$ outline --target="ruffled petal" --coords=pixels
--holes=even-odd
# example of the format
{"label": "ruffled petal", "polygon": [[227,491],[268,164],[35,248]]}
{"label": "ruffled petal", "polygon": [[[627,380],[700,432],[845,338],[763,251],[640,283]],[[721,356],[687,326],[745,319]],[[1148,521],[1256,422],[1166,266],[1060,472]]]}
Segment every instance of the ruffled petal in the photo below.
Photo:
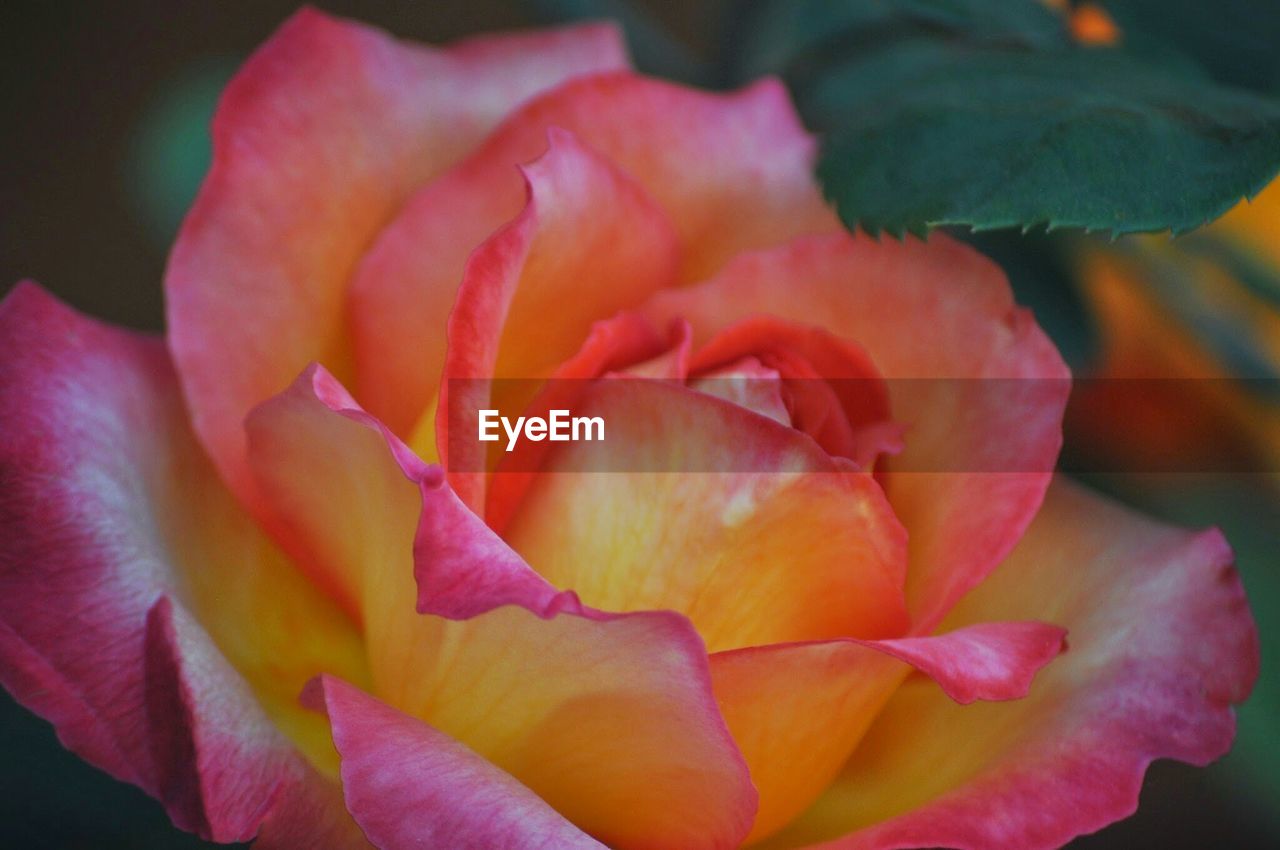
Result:
{"label": "ruffled petal", "polygon": [[680,276],[683,281],[700,280],[741,250],[775,244],[797,234],[837,230],[840,224],[823,203],[812,175],[813,142],[800,124],[783,86],[767,80],[735,94],[712,94],[627,74],[610,74],[570,82],[521,108],[471,157],[415,195],[362,262],[351,293],[360,398],[398,433],[406,433],[434,395],[445,355],[441,332],[469,253],[500,226],[518,214],[524,198],[516,166],[542,154],[548,127],[564,127],[640,183],[672,220],[682,246]]}
{"label": "ruffled petal", "polygon": [[[357,637],[343,616],[307,585],[269,545],[224,490],[186,427],[178,385],[160,341],[85,320],[32,285],[21,285],[0,304],[0,347],[8,357],[0,384],[0,676],[17,700],[53,723],[63,744],[89,762],[163,800],[176,824],[219,841],[247,840],[265,820],[282,823],[293,817],[292,807],[325,797],[324,783],[289,742],[306,747],[323,728],[295,705],[300,684],[326,668],[361,678]],[[339,821],[310,818],[307,827],[343,829]],[[307,749],[322,765],[324,750]],[[203,629],[185,611],[201,616]]]}
{"label": "ruffled petal", "polygon": [[662,382],[605,379],[577,400],[574,415],[602,418],[607,428],[603,442],[558,442],[521,501],[503,536],[552,585],[574,589],[587,604],[612,610],[674,609],[690,617],[712,650],[781,641],[836,637],[895,637],[908,628],[902,593],[907,539],[871,475],[843,471],[809,438],[768,418],[709,395]]}
{"label": "ruffled petal", "polygon": [[479,513],[484,509],[486,463],[483,445],[474,439],[480,408],[522,410],[532,398],[531,383],[490,384],[489,378],[529,379],[547,375],[578,350],[596,319],[637,305],[675,281],[679,245],[667,219],[635,183],[566,132],[551,129],[548,153],[524,169],[529,199],[521,215],[475,251],[468,262],[448,324],[449,342],[437,422],[437,448],[455,491]]}
{"label": "ruffled petal", "polygon": [[928,634],[949,608],[998,564],[1020,537],[1044,496],[1061,442],[1061,423],[1070,377],[1054,347],[1026,312],[1015,307],[1005,277],[995,265],[968,247],[935,232],[926,243],[912,238],[902,242],[842,234],[798,240],[783,248],[741,257],[710,282],[685,290],[660,294],[645,312],[659,324],[678,316],[690,320],[699,345],[727,326],[761,314],[806,324],[819,316],[827,330],[862,347],[888,381],[893,419],[906,425],[905,451],[886,462],[885,490],[911,538],[908,596],[915,630]]}
{"label": "ruffled petal", "polygon": [[306,701],[326,713],[342,763],[341,771],[345,803],[367,836],[381,850],[437,847],[455,850],[489,850],[500,847],[509,850],[601,850],[605,847],[572,825],[529,789],[463,745],[421,721],[406,716],[347,683],[331,677],[321,677],[306,694]]}
{"label": "ruffled petal", "polygon": [[304,8],[257,51],[226,89],[213,122],[213,166],[174,246],[166,275],[169,339],[200,438],[236,495],[257,506],[245,460],[242,420],[251,407],[285,387],[309,361],[321,360],[343,374],[352,370],[343,299],[357,261],[386,222],[420,183],[457,161],[519,102],[574,75],[627,66],[618,34],[612,27],[594,26],[474,39],[442,50],[401,43],[376,30]]}
{"label": "ruffled petal", "polygon": [[414,667],[423,647],[439,639],[439,624],[418,616],[414,608],[413,541],[421,510],[418,476],[427,476],[427,468],[401,443],[363,410],[332,375],[314,363],[284,392],[259,406],[248,416],[249,459],[262,493],[268,499],[270,525],[318,582],[336,596],[363,629],[373,692],[403,706],[398,694],[414,687]]}
{"label": "ruffled petal", "polygon": [[819,847],[844,850],[885,850],[942,846],[969,849],[1049,850],[1133,813],[1147,764],[1159,757],[1203,765],[1227,752],[1234,733],[1233,704],[1244,701],[1258,673],[1258,639],[1228,547],[1216,531],[1193,533],[1158,525],[1064,482],[1057,482],[1024,539],[1006,562],[948,618],[953,626],[1003,616],[1039,616],[1070,628],[1072,648],[1040,675],[1027,698],[1008,703],[956,706],[930,689],[909,681],[890,701],[837,781],[808,812],[766,846],[788,848],[833,838]]}
{"label": "ruffled petal", "polygon": [[166,597],[159,598],[148,614],[145,633],[146,707],[150,729],[150,749],[155,760],[160,798],[177,826],[216,841],[244,841],[257,836],[255,846],[262,850],[317,846],[329,848],[366,848],[368,844],[344,809],[336,783],[320,777],[288,743],[260,709],[244,679],[235,672],[190,615]]}
{"label": "ruffled petal", "polygon": [[[448,734],[526,785],[576,825],[609,845],[624,848],[725,848],[737,846],[750,827],[756,795],[712,697],[704,645],[685,618],[666,612],[611,616],[586,609],[533,573],[449,489],[439,468],[424,464],[378,421],[359,408],[333,378],[314,366],[283,396],[259,408],[250,422],[296,435],[292,450],[252,456],[278,483],[294,482],[275,505],[288,513],[289,527],[306,531],[314,549],[350,557],[341,574],[357,578],[375,694],[390,705]],[[415,559],[423,591],[441,595],[420,609],[467,620],[419,614],[415,609]],[[421,505],[421,520],[415,535],[413,521]]]}
{"label": "ruffled petal", "polygon": [[[264,496],[266,525],[316,585],[325,589],[364,629],[372,658],[380,659],[383,600],[371,597],[377,590],[368,586],[375,576],[366,565],[403,565],[406,579],[411,570],[411,543],[419,511],[416,489],[391,459],[377,423],[359,412],[358,405],[328,371],[313,363],[285,391],[255,408],[247,417],[248,457],[259,492]],[[349,411],[351,416],[333,415],[333,411]]]}
{"label": "ruffled petal", "polygon": [[764,646],[717,653],[711,656],[713,682],[717,700],[750,768],[760,795],[760,809],[749,842],[774,833],[813,801],[831,781],[886,701],[911,667],[933,679],[956,702],[1017,699],[1027,695],[1033,676],[1063,650],[1064,629],[1038,622],[986,623],[937,636],[878,641],[845,640]]}

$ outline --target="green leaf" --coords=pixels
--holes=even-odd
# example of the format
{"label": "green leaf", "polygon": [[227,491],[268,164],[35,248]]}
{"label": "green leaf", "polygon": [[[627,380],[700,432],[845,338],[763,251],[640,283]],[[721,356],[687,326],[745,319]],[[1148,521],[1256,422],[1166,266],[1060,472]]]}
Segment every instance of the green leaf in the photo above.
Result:
{"label": "green leaf", "polygon": [[848,227],[899,234],[938,225],[963,225],[978,229],[1043,226],[1124,233],[1162,230],[1187,231],[1223,213],[1241,198],[1255,194],[1280,170],[1280,105],[1274,100],[1147,64],[1120,51],[1076,48],[1053,50],[995,47],[954,39],[915,37],[834,63],[798,94],[809,121],[829,131],[817,174]]}
{"label": "green leaf", "polygon": [[1123,48],[1137,54],[1162,57],[1172,48],[1195,61],[1220,82],[1261,91],[1280,92],[1280,4],[1272,0],[1213,0],[1209,2],[1170,2],[1166,0],[1103,0],[1103,5],[1121,28]]}
{"label": "green leaf", "polygon": [[[926,231],[930,226],[1079,228],[1113,233],[1193,229],[1261,189],[1280,168],[1280,100],[1222,85],[1203,72],[1195,52],[1142,33],[1126,33],[1125,40],[1141,50],[1082,48],[1070,42],[1062,16],[1031,0],[767,0],[742,3],[736,81],[765,72],[783,73],[808,124],[826,137],[818,176],[848,226],[899,234]],[[1146,0],[1113,0],[1130,19]],[[1246,0],[1221,0],[1231,11]]]}

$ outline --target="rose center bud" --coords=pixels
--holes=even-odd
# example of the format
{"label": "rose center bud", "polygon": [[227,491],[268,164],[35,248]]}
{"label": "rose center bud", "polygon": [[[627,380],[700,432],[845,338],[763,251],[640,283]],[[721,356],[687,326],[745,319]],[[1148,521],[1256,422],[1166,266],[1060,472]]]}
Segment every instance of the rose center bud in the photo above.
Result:
{"label": "rose center bud", "polygon": [[[587,604],[611,611],[671,609],[690,617],[711,652],[781,642],[841,637],[880,638],[904,634],[908,624],[903,595],[906,535],[870,471],[876,454],[886,449],[887,396],[877,373],[861,353],[821,332],[761,318],[728,328],[691,355],[667,355],[593,382],[577,393],[574,415],[599,416],[609,425],[606,441],[550,446],[501,532],[514,549],[555,586],[576,591]],[[675,380],[650,380],[672,364]],[[501,472],[493,487],[502,491]]]}

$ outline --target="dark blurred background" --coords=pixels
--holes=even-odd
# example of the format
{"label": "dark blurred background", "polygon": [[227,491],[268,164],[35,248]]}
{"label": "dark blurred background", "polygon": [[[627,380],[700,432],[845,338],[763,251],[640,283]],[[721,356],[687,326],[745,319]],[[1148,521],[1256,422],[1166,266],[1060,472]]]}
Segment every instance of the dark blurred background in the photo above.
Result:
{"label": "dark blurred background", "polygon": [[[161,278],[166,251],[208,161],[207,123],[219,91],[238,63],[297,7],[291,0],[189,3],[133,0],[118,3],[10,2],[0,7],[2,130],[0,140],[0,292],[30,277],[84,312],[139,329],[162,327]],[[1080,849],[1280,847],[1280,688],[1267,662],[1255,698],[1241,711],[1241,732],[1233,754],[1204,772],[1168,762],[1152,767],[1136,817],[1072,845]],[[130,786],[112,781],[61,749],[48,725],[25,712],[0,691],[0,848],[185,848],[207,846],[172,828],[158,805]],[[368,21],[406,37],[435,43],[486,30],[543,24],[600,8],[626,14],[635,52],[647,68],[697,78],[699,62],[718,52],[734,31],[723,2],[556,2],[335,0],[318,4],[328,11]],[[1237,552],[1263,634],[1264,659],[1270,659],[1280,621],[1276,553],[1280,551],[1280,516],[1265,476],[1139,476],[1116,473],[1091,482],[1147,509],[1189,525],[1223,525]],[[1070,291],[1024,284],[1010,267],[1016,285],[1076,365],[1090,357],[1090,332],[1080,299]],[[1003,244],[998,238],[983,248],[998,256]]]}

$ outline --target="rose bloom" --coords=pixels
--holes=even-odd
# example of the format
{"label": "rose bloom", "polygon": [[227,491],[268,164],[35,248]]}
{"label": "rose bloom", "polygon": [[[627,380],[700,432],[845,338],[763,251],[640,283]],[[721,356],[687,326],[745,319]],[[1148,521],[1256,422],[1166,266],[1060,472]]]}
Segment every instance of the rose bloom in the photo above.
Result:
{"label": "rose bloom", "polygon": [[[265,848],[409,848],[1054,847],[1133,812],[1146,765],[1163,756],[1203,765],[1226,751],[1258,665],[1256,633],[1223,537],[1163,527],[1053,477],[1068,380],[1061,358],[988,260],[942,235],[897,243],[844,233],[810,177],[815,147],[775,80],[727,95],[694,91],[631,73],[616,31],[602,25],[481,38],[441,50],[401,44],[378,32],[306,10],[287,22],[227,87],[213,124],[214,162],[166,269],[168,333],[163,340],[100,325],[25,283],[1,307],[0,674],[15,699],[51,722],[69,750],[159,799],[176,825],[218,842],[256,839]],[[536,443],[525,472],[487,472],[480,443],[446,439],[453,411],[489,407],[487,384],[446,379],[551,377],[582,389],[573,402],[608,422],[604,443]],[[576,455],[608,451],[617,471],[581,472]],[[669,459],[697,458],[698,470],[673,469]]]}

